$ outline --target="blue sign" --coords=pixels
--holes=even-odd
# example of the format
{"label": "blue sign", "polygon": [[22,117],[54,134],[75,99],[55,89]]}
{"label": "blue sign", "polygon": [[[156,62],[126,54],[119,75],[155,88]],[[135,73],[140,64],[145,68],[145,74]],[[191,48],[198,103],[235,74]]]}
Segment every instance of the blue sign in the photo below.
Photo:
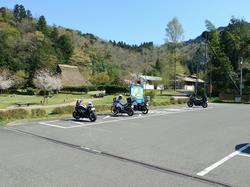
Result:
{"label": "blue sign", "polygon": [[143,103],[144,101],[144,89],[143,85],[132,85],[131,83],[130,88],[130,96],[134,97],[136,98],[136,102],[139,103]]}

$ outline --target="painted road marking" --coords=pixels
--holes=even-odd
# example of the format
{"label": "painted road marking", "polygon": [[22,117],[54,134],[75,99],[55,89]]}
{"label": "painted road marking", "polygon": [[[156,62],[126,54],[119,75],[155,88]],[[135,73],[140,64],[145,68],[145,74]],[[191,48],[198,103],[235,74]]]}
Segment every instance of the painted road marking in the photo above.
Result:
{"label": "painted road marking", "polygon": [[57,125],[56,125],[48,123],[43,122],[39,122],[39,124],[53,127],[61,128],[65,129],[68,128],[63,126]]}
{"label": "painted road marking", "polygon": [[243,151],[250,147],[250,144],[248,144],[244,146],[243,147],[236,151],[235,151],[222,159],[210,166],[198,173],[196,174],[199,176],[203,176],[205,175],[216,168],[232,158],[238,155],[242,154]]}
{"label": "painted road marking", "polygon": [[106,119],[111,117],[109,114],[108,116],[106,116],[102,119]]}
{"label": "painted road marking", "polygon": [[250,159],[250,155],[245,153],[240,153],[239,156],[249,157]]}
{"label": "painted road marking", "polygon": [[[179,108],[171,111],[157,110],[150,111],[151,113],[151,115],[139,115],[136,117],[128,117],[117,119],[103,121],[97,122],[89,122],[89,124],[84,124],[81,122],[80,122],[69,120],[70,121],[79,125],[67,126],[67,127],[59,125],[50,124],[50,122],[51,122],[60,121],[58,120],[47,122],[41,122],[38,124],[46,125],[48,126],[61,128],[65,129],[69,129],[83,127],[95,125],[107,123],[117,122],[121,121],[132,120],[142,118],[147,118],[161,116],[169,114],[173,114],[186,112],[202,110],[197,108],[194,110],[189,110],[188,108],[184,107],[183,108]],[[110,118],[111,117],[109,114],[109,118],[107,115],[106,117],[108,118],[103,117],[106,119]]]}

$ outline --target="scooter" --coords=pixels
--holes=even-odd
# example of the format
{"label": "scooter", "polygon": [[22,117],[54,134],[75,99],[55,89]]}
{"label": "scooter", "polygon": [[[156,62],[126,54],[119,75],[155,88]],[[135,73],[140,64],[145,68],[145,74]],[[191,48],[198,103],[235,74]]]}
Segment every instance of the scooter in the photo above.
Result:
{"label": "scooter", "polygon": [[86,108],[82,106],[79,106],[75,107],[75,110],[72,115],[73,115],[74,118],[78,120],[81,118],[90,118],[88,119],[92,122],[96,121],[97,117],[95,111],[95,109],[92,103],[90,102],[89,102]]}
{"label": "scooter", "polygon": [[207,97],[205,96],[200,99],[199,99],[192,95],[187,102],[187,106],[189,107],[193,107],[193,105],[198,106],[202,106],[203,108],[207,108],[208,104]]}
{"label": "scooter", "polygon": [[134,112],[132,107],[132,103],[131,98],[127,98],[127,103],[123,105],[120,101],[115,98],[113,99],[113,103],[111,107],[111,111],[115,116],[119,114],[120,113],[126,113],[130,116],[133,116]]}

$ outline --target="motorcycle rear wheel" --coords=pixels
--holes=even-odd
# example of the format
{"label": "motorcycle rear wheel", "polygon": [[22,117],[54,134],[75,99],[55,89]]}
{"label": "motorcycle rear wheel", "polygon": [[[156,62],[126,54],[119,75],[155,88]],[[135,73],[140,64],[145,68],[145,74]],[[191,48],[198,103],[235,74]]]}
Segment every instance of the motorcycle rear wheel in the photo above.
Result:
{"label": "motorcycle rear wheel", "polygon": [[188,108],[189,107],[193,107],[193,102],[189,101],[187,103]]}
{"label": "motorcycle rear wheel", "polygon": [[73,117],[77,120],[81,119],[80,118],[79,114],[78,116],[76,111],[75,110],[72,114]]}

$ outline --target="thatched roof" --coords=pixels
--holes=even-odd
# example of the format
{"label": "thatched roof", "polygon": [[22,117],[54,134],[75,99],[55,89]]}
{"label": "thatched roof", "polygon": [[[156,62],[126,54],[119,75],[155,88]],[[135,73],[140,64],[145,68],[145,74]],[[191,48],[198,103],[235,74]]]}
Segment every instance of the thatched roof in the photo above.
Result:
{"label": "thatched roof", "polygon": [[57,70],[61,75],[62,83],[64,87],[67,86],[82,86],[86,84],[87,84],[87,82],[81,74],[77,66],[66,65],[64,64],[58,64]]}

